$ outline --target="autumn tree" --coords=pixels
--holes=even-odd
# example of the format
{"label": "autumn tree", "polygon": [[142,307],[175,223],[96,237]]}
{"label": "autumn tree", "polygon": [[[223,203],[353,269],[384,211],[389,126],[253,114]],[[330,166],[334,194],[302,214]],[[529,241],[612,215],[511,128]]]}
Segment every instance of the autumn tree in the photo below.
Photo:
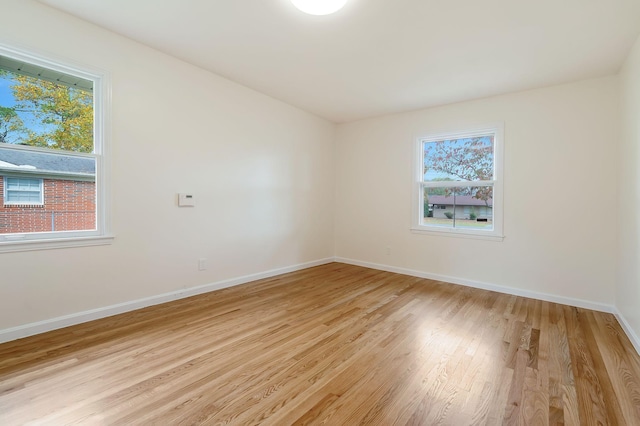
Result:
{"label": "autumn tree", "polygon": [[[446,178],[436,178],[431,181],[444,180],[479,181],[489,181],[493,179],[493,140],[489,137],[485,136],[448,141],[448,140],[438,141],[426,144],[425,148],[424,173],[432,171],[446,175]],[[456,195],[470,195],[482,200],[488,205],[488,200],[492,198],[492,186],[472,186],[470,187],[456,188]],[[446,195],[450,195],[453,188],[444,188]]]}
{"label": "autumn tree", "polygon": [[21,136],[26,131],[23,123],[15,109],[16,108],[0,106],[0,143],[15,143],[19,141]]}
{"label": "autumn tree", "polygon": [[15,109],[19,111],[31,113],[36,120],[41,124],[37,129],[29,128],[27,137],[21,143],[34,146],[80,152],[93,152],[93,98],[91,92],[31,77],[20,75],[13,75],[14,83],[11,87],[16,104]]}

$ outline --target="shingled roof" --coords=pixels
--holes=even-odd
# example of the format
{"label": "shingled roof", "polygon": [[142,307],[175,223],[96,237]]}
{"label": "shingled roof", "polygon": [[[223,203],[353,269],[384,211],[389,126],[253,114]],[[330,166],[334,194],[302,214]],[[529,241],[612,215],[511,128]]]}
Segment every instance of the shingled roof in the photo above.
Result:
{"label": "shingled roof", "polygon": [[64,175],[70,177],[74,176],[83,177],[91,177],[95,176],[96,165],[93,158],[38,151],[19,149],[4,148],[0,147],[0,174],[9,172],[13,174],[18,173],[50,175]]}

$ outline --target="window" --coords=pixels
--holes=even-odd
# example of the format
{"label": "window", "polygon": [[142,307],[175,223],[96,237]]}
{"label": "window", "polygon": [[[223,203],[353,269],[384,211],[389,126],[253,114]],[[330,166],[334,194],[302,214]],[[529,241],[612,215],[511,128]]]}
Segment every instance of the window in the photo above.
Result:
{"label": "window", "polygon": [[109,243],[111,239],[107,217],[107,160],[105,138],[108,84],[104,73],[68,66],[59,62],[0,45],[0,173],[3,201],[0,205],[0,251],[13,251]]}
{"label": "window", "polygon": [[7,205],[15,204],[24,205],[43,205],[43,179],[19,178],[15,178],[5,177],[4,188],[5,188],[4,199],[4,204]]}
{"label": "window", "polygon": [[413,218],[412,231],[422,233],[434,233],[440,235],[453,235],[500,240],[503,238],[502,231],[502,161],[503,129],[502,125],[494,125],[464,131],[438,134],[421,137],[416,141]]}

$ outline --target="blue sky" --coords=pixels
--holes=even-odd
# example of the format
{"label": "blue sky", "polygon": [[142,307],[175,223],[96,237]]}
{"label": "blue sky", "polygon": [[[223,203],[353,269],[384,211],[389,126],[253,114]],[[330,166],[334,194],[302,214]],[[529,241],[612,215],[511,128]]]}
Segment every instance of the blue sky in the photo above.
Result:
{"label": "blue sky", "polygon": [[15,103],[14,99],[12,95],[10,87],[11,81],[4,77],[0,77],[0,105],[5,107],[9,106],[13,106]]}
{"label": "blue sky", "polygon": [[[0,106],[7,107],[13,107],[16,103],[11,88],[13,82],[9,74],[6,76],[0,76]],[[18,114],[27,128],[39,133],[46,130],[46,126],[45,126],[33,117],[33,114],[25,112],[18,112]]]}

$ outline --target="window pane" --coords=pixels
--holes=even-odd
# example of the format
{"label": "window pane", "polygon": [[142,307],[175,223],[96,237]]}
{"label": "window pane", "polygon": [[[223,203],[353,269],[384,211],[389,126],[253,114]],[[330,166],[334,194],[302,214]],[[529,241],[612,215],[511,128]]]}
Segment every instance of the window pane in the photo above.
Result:
{"label": "window pane", "polygon": [[424,202],[422,212],[422,225],[432,226],[444,228],[458,228],[484,230],[493,230],[493,187],[479,187],[467,186],[450,188],[446,187],[424,187]]}
{"label": "window pane", "polygon": [[40,193],[32,191],[7,191],[7,202],[16,203],[40,203]]}
{"label": "window pane", "polygon": [[26,64],[8,57],[0,56],[0,143],[16,144],[68,151],[90,153],[94,151],[93,131],[94,127],[93,94],[93,82],[82,78],[32,64]]}
{"label": "window pane", "polygon": [[424,142],[422,146],[424,171],[423,178],[425,182],[448,181],[482,181],[493,180],[494,158],[494,135],[481,135],[476,137]]}
{"label": "window pane", "polygon": [[7,191],[31,191],[40,192],[41,183],[41,179],[33,179],[11,178],[7,178]]}

